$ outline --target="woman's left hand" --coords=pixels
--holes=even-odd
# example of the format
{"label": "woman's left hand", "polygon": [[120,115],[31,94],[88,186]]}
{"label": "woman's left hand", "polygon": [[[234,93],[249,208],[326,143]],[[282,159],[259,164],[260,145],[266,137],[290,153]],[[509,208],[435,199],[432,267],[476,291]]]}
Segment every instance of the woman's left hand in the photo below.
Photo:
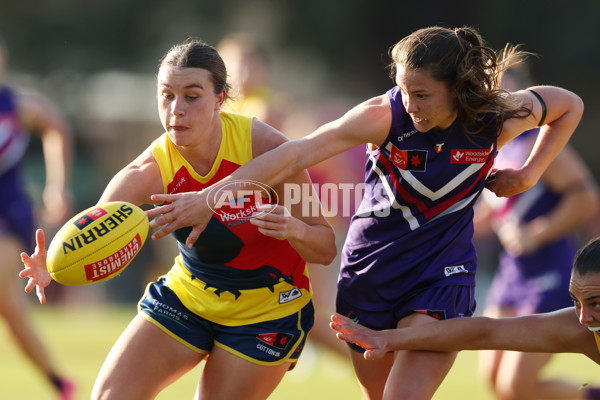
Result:
{"label": "woman's left hand", "polygon": [[280,240],[289,239],[295,237],[296,233],[296,224],[297,220],[292,216],[287,208],[281,205],[275,204],[265,204],[258,207],[257,211],[253,213],[250,221],[253,225],[257,226],[259,231],[263,234]]}
{"label": "woman's left hand", "polygon": [[537,179],[533,179],[527,176],[524,170],[517,170],[508,168],[495,171],[488,179],[485,187],[494,193],[499,197],[510,197],[526,190],[533,186],[537,183]]}

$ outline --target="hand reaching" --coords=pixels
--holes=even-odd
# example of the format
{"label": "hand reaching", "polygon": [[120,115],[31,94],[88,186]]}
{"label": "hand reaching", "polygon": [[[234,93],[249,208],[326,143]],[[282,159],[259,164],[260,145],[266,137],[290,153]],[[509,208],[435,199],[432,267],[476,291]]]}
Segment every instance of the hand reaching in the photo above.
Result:
{"label": "hand reaching", "polygon": [[151,199],[156,202],[168,202],[168,204],[145,211],[146,214],[149,218],[156,217],[150,221],[150,229],[160,228],[152,235],[152,239],[156,240],[168,235],[178,229],[187,226],[192,226],[193,228],[186,241],[186,247],[191,248],[207,225],[213,213],[206,201],[202,197],[202,192],[184,192],[186,193],[168,194],[158,194],[152,195]]}
{"label": "hand reaching", "polygon": [[368,360],[374,360],[379,359],[387,353],[387,341],[385,331],[376,331],[363,326],[340,314],[337,313],[331,316],[331,320],[330,327],[337,332],[336,336],[340,339],[357,345],[365,349],[363,357]]}
{"label": "hand reaching", "polygon": [[52,280],[50,274],[47,269],[46,262],[47,252],[45,246],[45,235],[42,229],[38,229],[36,232],[36,246],[34,254],[30,256],[26,252],[21,253],[21,259],[25,267],[19,274],[20,277],[29,279],[25,289],[28,294],[35,286],[37,296],[41,304],[45,304],[46,300],[44,288],[49,285]]}

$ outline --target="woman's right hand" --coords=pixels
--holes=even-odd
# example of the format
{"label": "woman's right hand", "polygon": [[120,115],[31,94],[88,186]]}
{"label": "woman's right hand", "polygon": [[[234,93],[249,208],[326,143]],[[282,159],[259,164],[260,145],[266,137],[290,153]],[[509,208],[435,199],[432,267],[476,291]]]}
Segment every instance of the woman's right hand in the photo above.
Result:
{"label": "woman's right hand", "polygon": [[19,274],[20,277],[29,279],[25,289],[28,294],[35,286],[37,296],[41,304],[45,304],[46,299],[45,295],[44,288],[49,285],[52,279],[47,269],[46,258],[47,260],[47,252],[45,246],[45,235],[42,229],[38,229],[36,232],[36,246],[35,251],[30,257],[26,252],[21,253],[21,259],[25,267]]}

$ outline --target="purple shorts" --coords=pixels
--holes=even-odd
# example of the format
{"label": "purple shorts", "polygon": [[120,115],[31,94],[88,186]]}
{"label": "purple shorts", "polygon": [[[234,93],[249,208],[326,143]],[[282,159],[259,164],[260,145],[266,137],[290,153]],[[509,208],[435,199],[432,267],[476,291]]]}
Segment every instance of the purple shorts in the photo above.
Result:
{"label": "purple shorts", "polygon": [[34,219],[31,202],[23,187],[19,166],[16,166],[2,174],[0,177],[0,236],[5,235],[11,235],[16,236],[22,241],[25,246],[25,251],[32,252],[34,249],[35,238],[34,233]]}
{"label": "purple shorts", "polygon": [[[462,317],[469,317],[473,315],[476,306],[475,295],[475,286],[442,286],[421,290],[413,296],[405,303],[386,311],[374,311],[362,310],[347,303],[341,296],[337,295],[336,311],[371,329],[379,330],[396,328],[399,320],[413,313],[422,313],[441,320]],[[365,352],[362,348],[356,345],[348,343],[351,348],[358,352]]]}
{"label": "purple shorts", "polygon": [[[503,258],[490,286],[486,300],[486,306],[493,306],[512,309],[518,315],[525,315],[535,313],[545,313],[572,306],[572,301],[569,294],[569,286],[572,262],[576,249],[568,251],[553,251],[550,258],[540,259],[539,255],[532,254],[520,262],[507,257]],[[549,246],[544,252],[543,257],[551,251]]]}

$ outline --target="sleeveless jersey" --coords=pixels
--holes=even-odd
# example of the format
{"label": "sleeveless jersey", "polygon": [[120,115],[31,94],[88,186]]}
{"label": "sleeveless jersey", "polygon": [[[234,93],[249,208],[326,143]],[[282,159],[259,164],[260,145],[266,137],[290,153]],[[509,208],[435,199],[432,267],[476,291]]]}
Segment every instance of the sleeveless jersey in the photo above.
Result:
{"label": "sleeveless jersey", "polygon": [[[186,247],[184,242],[192,228],[181,228],[174,233],[180,252],[171,271],[167,276],[167,283],[188,309],[207,319],[225,325],[233,326],[281,318],[298,311],[310,301],[312,295],[305,262],[286,240],[279,240],[261,234],[256,227],[249,222],[251,213],[256,210],[255,202],[245,198],[234,199],[216,211],[191,250]],[[160,168],[165,193],[177,193],[202,190],[228,176],[239,167],[252,159],[251,117],[221,112],[222,138],[219,150],[212,169],[204,176],[198,174],[180,153],[165,133],[152,144],[152,152]]]}
{"label": "sleeveless jersey", "polygon": [[26,150],[28,143],[28,135],[22,130],[17,113],[15,101],[15,95],[11,89],[6,86],[0,86],[0,175],[2,174],[20,162]]}
{"label": "sleeveless jersey", "polygon": [[446,131],[418,132],[403,105],[400,90],[396,87],[387,92],[391,107],[392,119],[390,131],[383,145],[374,151],[368,150],[365,175],[365,191],[363,199],[351,221],[347,238],[342,253],[342,265],[338,285],[339,293],[348,303],[365,310],[385,311],[406,300],[418,290],[445,285],[475,285],[476,255],[472,241],[473,231],[473,205],[480,194],[491,171],[496,152],[496,141],[466,134],[455,121]]}

